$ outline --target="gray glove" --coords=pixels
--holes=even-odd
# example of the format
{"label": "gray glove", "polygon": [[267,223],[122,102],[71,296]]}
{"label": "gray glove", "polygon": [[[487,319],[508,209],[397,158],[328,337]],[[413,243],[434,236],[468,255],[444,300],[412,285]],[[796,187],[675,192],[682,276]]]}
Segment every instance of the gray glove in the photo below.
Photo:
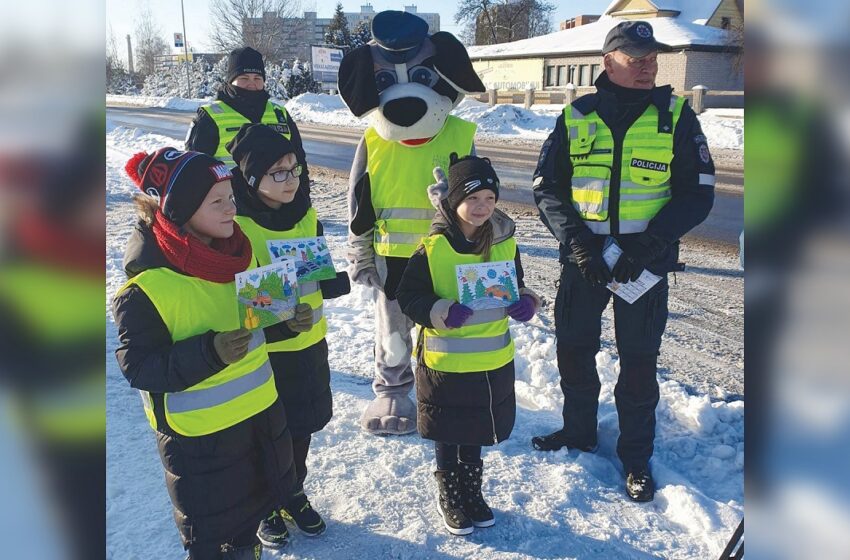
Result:
{"label": "gray glove", "polygon": [[370,288],[383,289],[383,286],[374,264],[360,265],[357,263],[353,263],[348,274],[353,282]]}
{"label": "gray glove", "polygon": [[227,364],[232,364],[242,359],[247,353],[252,334],[250,330],[243,328],[230,331],[219,332],[214,335],[213,342],[214,349],[221,361]]}
{"label": "gray glove", "polygon": [[441,201],[446,198],[448,191],[448,180],[442,168],[438,166],[433,169],[433,175],[436,182],[427,188],[429,199],[434,207],[438,209],[441,207]]}
{"label": "gray glove", "polygon": [[311,330],[313,323],[313,311],[310,305],[306,303],[299,303],[295,308],[295,316],[285,322],[288,328],[289,328],[294,332],[302,333]]}

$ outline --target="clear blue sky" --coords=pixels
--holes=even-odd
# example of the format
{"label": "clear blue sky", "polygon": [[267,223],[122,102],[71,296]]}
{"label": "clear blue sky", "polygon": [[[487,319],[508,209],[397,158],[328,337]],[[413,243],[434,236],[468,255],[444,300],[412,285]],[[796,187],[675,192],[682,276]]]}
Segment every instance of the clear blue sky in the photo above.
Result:
{"label": "clear blue sky", "polygon": [[[134,24],[145,5],[149,6],[165,38],[171,43],[173,32],[182,32],[180,0],[106,0],[107,33],[111,30],[115,37],[121,58],[126,58],[126,34],[133,34]],[[200,52],[210,49],[209,38],[211,31],[209,0],[184,0],[186,23],[186,35],[190,45]],[[370,0],[375,11],[390,9],[402,10],[404,5],[415,4],[420,12],[438,12],[441,17],[441,30],[459,33],[459,26],[453,22],[457,4],[455,0]],[[601,13],[611,0],[551,0],[557,7],[553,15],[553,24],[556,31],[558,22],[579,14]],[[316,11],[319,17],[331,17],[337,1],[321,0],[301,0],[302,10]],[[368,0],[342,0],[343,7],[346,12],[359,12],[361,4],[366,4]]]}

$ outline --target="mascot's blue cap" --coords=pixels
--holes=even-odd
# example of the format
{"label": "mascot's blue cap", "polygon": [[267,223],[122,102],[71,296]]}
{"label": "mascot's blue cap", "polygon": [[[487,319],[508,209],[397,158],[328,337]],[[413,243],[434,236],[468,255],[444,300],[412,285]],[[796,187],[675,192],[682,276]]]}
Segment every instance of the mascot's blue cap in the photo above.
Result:
{"label": "mascot's blue cap", "polygon": [[428,24],[422,19],[408,12],[390,10],[378,13],[372,20],[371,28],[372,36],[379,47],[383,56],[391,63],[401,63],[411,59],[418,53],[424,40],[428,34]]}

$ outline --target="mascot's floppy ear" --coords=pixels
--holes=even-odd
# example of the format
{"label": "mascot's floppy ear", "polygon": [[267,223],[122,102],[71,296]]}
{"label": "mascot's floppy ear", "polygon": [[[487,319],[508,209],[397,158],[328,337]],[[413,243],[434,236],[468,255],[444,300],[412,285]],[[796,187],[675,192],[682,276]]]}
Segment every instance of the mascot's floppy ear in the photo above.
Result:
{"label": "mascot's floppy ear", "polygon": [[374,76],[373,60],[369,45],[363,45],[347,53],[341,61],[338,76],[338,82],[341,97],[349,109],[356,117],[360,117],[378,107],[379,99]]}
{"label": "mascot's floppy ear", "polygon": [[448,82],[456,89],[464,93],[485,92],[486,88],[475,71],[463,44],[450,33],[441,31],[433,34],[429,38],[436,48],[436,54],[433,59],[435,68],[442,78]]}

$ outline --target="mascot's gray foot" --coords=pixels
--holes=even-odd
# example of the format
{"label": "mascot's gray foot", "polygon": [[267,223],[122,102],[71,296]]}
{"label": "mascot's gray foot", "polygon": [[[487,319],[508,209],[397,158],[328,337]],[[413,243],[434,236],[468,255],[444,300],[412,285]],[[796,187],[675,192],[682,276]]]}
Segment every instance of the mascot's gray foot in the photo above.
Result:
{"label": "mascot's gray foot", "polygon": [[361,418],[361,427],[368,432],[375,435],[402,435],[416,432],[416,407],[408,395],[378,395],[366,408]]}

